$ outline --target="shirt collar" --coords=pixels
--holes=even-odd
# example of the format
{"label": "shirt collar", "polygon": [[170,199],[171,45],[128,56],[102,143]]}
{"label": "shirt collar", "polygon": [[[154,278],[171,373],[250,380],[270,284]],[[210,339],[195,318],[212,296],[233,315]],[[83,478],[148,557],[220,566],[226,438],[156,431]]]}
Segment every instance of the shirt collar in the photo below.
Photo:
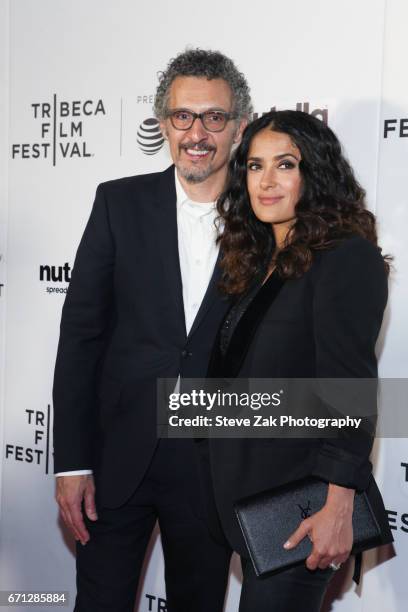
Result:
{"label": "shirt collar", "polygon": [[178,176],[177,169],[175,169],[175,182],[177,202],[177,208],[179,209],[184,208],[196,216],[204,216],[212,214],[214,215],[216,211],[216,202],[210,202],[206,203],[196,202],[190,199],[185,192]]}

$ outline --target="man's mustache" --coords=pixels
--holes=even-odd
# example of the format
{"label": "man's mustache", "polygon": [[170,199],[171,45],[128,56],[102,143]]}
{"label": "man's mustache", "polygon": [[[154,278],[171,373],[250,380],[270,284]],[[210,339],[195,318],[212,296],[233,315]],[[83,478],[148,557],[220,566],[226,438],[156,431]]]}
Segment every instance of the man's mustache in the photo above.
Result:
{"label": "man's mustache", "polygon": [[193,149],[199,151],[215,151],[216,147],[213,145],[206,143],[200,143],[188,142],[180,145],[180,148],[185,150],[189,149]]}

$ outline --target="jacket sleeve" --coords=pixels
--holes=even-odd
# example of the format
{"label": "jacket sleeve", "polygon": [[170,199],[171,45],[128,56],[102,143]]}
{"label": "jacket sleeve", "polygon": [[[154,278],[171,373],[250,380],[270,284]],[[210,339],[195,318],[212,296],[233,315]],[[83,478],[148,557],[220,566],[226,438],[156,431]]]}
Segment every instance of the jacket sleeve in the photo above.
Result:
{"label": "jacket sleeve", "polygon": [[[348,428],[340,431],[337,436],[323,439],[316,461],[313,474],[329,482],[363,491],[367,487],[372,467],[369,458],[372,446],[375,425],[371,426],[377,412],[376,394],[377,362],[375,352],[375,345],[380,330],[387,299],[387,276],[382,257],[378,249],[368,241],[357,236],[344,241],[339,247],[325,253],[322,257],[315,284],[313,314],[317,372],[317,378],[325,385],[323,379],[340,379],[336,381],[327,381],[327,388],[334,384],[329,394],[332,398],[338,394],[331,407],[336,416],[346,416],[347,398],[351,398],[350,415],[359,413],[370,418],[365,419],[365,427],[355,430]],[[360,383],[365,396],[360,399],[366,406],[355,406],[359,396],[350,392],[347,379],[366,379]]]}
{"label": "jacket sleeve", "polygon": [[56,472],[93,468],[96,427],[96,384],[98,368],[105,349],[108,334],[113,315],[113,278],[115,250],[104,193],[103,184],[97,190],[93,208],[78,249],[66,298],[62,311],[60,334],[54,377],[53,393],[54,413],[54,468]]}

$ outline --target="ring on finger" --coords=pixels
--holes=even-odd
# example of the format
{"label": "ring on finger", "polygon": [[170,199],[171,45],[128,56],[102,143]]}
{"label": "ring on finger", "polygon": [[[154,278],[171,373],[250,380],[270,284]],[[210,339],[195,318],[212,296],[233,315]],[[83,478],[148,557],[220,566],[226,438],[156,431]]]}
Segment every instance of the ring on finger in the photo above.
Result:
{"label": "ring on finger", "polygon": [[339,570],[342,564],[340,563],[335,563],[334,561],[329,564],[329,567],[335,571]]}

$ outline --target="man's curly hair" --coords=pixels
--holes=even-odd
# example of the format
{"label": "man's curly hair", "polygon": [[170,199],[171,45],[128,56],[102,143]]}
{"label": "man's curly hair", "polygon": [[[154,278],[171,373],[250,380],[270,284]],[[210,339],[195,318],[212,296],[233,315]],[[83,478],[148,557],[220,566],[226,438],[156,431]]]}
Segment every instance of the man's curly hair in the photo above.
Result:
{"label": "man's curly hair", "polygon": [[234,104],[233,111],[237,116],[238,120],[251,115],[252,109],[249,86],[243,74],[238,70],[233,61],[220,52],[196,48],[186,50],[170,60],[165,70],[159,74],[159,82],[156,92],[154,107],[155,116],[159,119],[165,119],[169,95],[171,85],[176,78],[180,76],[201,77],[209,80],[216,79],[224,79],[230,87],[233,95]]}

